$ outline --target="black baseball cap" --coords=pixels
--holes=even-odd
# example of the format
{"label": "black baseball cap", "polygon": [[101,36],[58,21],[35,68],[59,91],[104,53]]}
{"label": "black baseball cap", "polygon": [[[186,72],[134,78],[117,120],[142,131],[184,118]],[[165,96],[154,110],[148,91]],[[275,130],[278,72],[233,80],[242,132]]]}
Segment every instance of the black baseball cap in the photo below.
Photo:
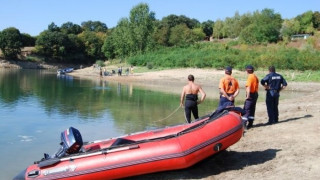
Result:
{"label": "black baseball cap", "polygon": [[225,71],[233,72],[232,71],[232,67],[231,66],[227,66],[225,69]]}
{"label": "black baseball cap", "polygon": [[246,68],[246,70],[254,70],[254,67],[251,65],[247,65]]}

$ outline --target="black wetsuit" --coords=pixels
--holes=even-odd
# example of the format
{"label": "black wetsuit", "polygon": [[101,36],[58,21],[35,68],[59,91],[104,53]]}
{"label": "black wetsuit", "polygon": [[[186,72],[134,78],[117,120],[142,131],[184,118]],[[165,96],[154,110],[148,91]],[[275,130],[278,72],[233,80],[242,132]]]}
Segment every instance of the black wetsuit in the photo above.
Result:
{"label": "black wetsuit", "polygon": [[186,95],[185,108],[185,116],[188,123],[192,122],[191,121],[191,111],[195,119],[198,119],[199,118],[198,113],[198,108],[197,104],[198,96],[197,94],[188,94]]}

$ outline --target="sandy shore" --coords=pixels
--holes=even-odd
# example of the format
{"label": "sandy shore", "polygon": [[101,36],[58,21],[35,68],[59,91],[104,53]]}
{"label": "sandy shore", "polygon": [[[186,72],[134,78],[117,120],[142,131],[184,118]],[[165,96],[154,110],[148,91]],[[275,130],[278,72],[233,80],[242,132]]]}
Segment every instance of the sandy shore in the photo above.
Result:
{"label": "sandy shore", "polygon": [[[265,124],[267,121],[266,106],[264,102],[258,103],[254,127],[246,132],[244,137],[237,143],[226,150],[187,169],[140,176],[131,179],[212,179],[273,179],[320,179],[320,115],[320,83],[295,83],[288,81],[289,87],[285,90],[294,92],[297,91],[305,92],[303,96],[290,99],[284,99],[280,101],[279,110],[280,110],[279,123],[268,126]],[[186,83],[186,79],[187,75],[192,74],[196,77],[196,82],[205,87],[214,86],[223,75],[224,72],[210,69],[178,69],[144,73],[137,73],[126,76],[108,76],[101,78],[99,76],[99,71],[91,67],[74,71],[71,75],[81,78],[89,78],[96,81],[105,80],[139,84],[147,88],[165,91],[171,91],[171,86],[180,86]],[[245,72],[234,71],[234,75],[240,80],[240,86],[244,86],[246,77]],[[210,93],[207,93],[210,99]]]}

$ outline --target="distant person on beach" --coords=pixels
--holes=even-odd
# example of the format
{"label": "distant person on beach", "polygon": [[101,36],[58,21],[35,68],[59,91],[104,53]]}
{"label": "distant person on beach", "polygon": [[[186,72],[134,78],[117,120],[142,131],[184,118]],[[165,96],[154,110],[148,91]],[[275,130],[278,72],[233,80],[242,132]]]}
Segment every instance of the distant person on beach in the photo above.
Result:
{"label": "distant person on beach", "polygon": [[[188,78],[188,84],[184,86],[181,94],[180,101],[180,106],[185,108],[185,116],[187,123],[191,123],[191,111],[195,119],[197,119],[199,118],[198,113],[198,104],[202,103],[205,100],[206,94],[200,85],[194,83],[194,77],[193,75],[189,75]],[[199,91],[201,95],[201,99],[202,100],[198,101],[198,95]],[[185,101],[185,105],[184,103],[184,99],[186,99]]]}
{"label": "distant person on beach", "polygon": [[103,77],[102,68],[100,66],[100,77]]}
{"label": "distant person on beach", "polygon": [[219,85],[220,95],[219,107],[222,107],[224,103],[229,102],[234,106],[234,101],[236,97],[239,93],[239,84],[237,80],[233,77],[231,76],[232,72],[232,67],[228,66],[225,69],[225,75],[224,77],[220,79]]}
{"label": "distant person on beach", "polygon": [[249,65],[247,66],[246,67],[246,71],[248,76],[245,87],[246,87],[246,96],[244,104],[244,109],[246,113],[243,115],[243,119],[247,120],[248,123],[247,126],[248,129],[252,127],[253,126],[254,116],[255,116],[256,104],[258,97],[259,80],[257,76],[254,73],[254,67],[250,65]]}
{"label": "distant person on beach", "polygon": [[130,73],[133,74],[134,72],[134,68],[131,64],[130,71]]}
{"label": "distant person on beach", "polygon": [[103,76],[107,76],[106,68],[103,68]]}
{"label": "distant person on beach", "polygon": [[279,111],[278,108],[280,92],[281,91],[286,88],[287,84],[286,80],[283,77],[283,76],[277,73],[274,66],[270,66],[269,69],[269,74],[266,75],[261,81],[261,85],[265,87],[266,93],[266,102],[268,117],[268,124],[270,125],[278,122]]}
{"label": "distant person on beach", "polygon": [[121,76],[122,74],[122,67],[119,67],[118,70],[118,76]]}

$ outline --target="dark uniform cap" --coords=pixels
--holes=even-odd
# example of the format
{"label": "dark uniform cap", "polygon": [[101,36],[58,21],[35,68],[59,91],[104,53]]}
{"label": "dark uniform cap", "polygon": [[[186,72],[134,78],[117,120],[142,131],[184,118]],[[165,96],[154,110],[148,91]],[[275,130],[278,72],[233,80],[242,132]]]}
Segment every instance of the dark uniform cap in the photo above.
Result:
{"label": "dark uniform cap", "polygon": [[225,71],[233,72],[232,71],[232,67],[231,66],[227,66],[225,69]]}
{"label": "dark uniform cap", "polygon": [[254,70],[254,67],[251,65],[247,65],[246,68],[246,70]]}

